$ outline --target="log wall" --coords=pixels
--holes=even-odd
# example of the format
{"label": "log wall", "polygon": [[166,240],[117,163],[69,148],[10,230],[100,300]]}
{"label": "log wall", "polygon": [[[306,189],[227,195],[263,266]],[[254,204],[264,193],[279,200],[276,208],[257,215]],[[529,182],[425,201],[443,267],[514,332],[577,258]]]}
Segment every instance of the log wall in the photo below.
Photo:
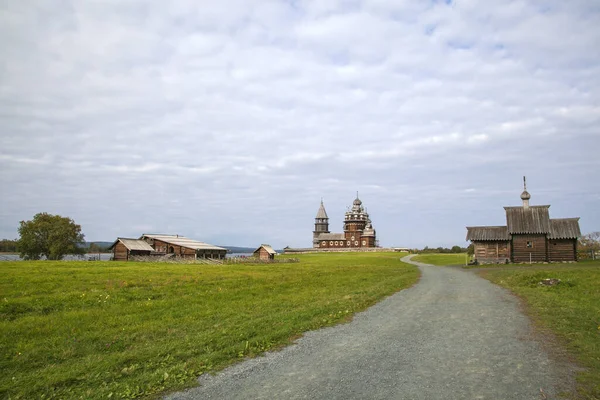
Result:
{"label": "log wall", "polygon": [[162,253],[170,254],[174,254],[180,257],[189,258],[195,258],[197,252],[193,249],[167,243],[157,239],[154,239],[154,246],[155,251]]}
{"label": "log wall", "polygon": [[128,259],[129,252],[127,248],[124,244],[119,241],[116,244],[113,248],[113,260],[118,261],[127,261]]}
{"label": "log wall", "polygon": [[274,259],[274,254],[273,256],[265,249],[261,247],[258,251],[253,254],[258,257],[261,260],[270,260]]}
{"label": "log wall", "polygon": [[474,255],[476,260],[480,263],[504,263],[510,259],[510,246],[508,241],[479,241],[473,242],[474,246]]}
{"label": "log wall", "polygon": [[[512,261],[516,263],[529,262],[530,260],[533,262],[543,262],[548,261],[547,252],[547,243],[545,235],[512,235]],[[531,243],[531,247],[526,246],[529,241]]]}
{"label": "log wall", "polygon": [[549,240],[548,245],[548,255],[549,261],[576,261],[576,239],[556,239],[554,240]]}

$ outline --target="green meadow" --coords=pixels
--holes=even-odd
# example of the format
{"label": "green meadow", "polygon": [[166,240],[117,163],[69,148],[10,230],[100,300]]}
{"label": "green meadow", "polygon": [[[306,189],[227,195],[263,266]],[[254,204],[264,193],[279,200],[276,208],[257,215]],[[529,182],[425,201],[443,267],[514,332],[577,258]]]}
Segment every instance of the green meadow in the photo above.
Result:
{"label": "green meadow", "polygon": [[300,254],[300,263],[275,264],[203,265],[120,262],[0,262],[0,398],[21,399],[44,398],[147,398],[193,385],[197,376],[224,368],[236,361],[287,345],[306,331],[347,321],[357,312],[365,309],[388,295],[413,285],[419,277],[418,269],[398,261],[403,254],[393,253]]}
{"label": "green meadow", "polygon": [[412,259],[414,261],[435,265],[441,266],[452,265],[465,265],[466,263],[467,255],[464,253],[450,253],[452,254],[443,253],[445,254],[431,253],[415,255]]}
{"label": "green meadow", "polygon": [[[600,261],[585,261],[575,264],[531,265],[521,265],[504,269],[492,268],[478,271],[480,275],[499,285],[509,289],[525,301],[527,312],[533,319],[537,326],[551,331],[557,336],[559,341],[585,370],[577,373],[578,392],[582,399],[600,399]],[[540,285],[541,280],[551,278],[560,279],[560,283],[553,286]]]}

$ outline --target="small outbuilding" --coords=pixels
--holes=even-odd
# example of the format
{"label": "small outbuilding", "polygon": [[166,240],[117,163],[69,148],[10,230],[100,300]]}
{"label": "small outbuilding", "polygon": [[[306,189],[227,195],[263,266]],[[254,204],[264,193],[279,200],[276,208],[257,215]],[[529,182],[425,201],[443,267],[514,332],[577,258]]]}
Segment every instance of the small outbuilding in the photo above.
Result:
{"label": "small outbuilding", "polygon": [[274,257],[277,253],[273,250],[271,246],[267,244],[262,244],[260,247],[253,252],[253,255],[261,260],[274,260]]}
{"label": "small outbuilding", "polygon": [[129,260],[133,256],[146,256],[150,255],[154,253],[154,249],[145,241],[140,239],[124,238],[118,238],[109,248],[113,253],[113,260],[118,261],[125,261]]}

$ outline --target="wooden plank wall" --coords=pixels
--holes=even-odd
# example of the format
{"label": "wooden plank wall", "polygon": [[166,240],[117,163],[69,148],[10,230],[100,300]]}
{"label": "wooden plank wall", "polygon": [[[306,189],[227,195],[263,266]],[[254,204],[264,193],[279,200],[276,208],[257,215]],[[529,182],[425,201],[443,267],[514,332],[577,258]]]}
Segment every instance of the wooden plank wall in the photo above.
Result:
{"label": "wooden plank wall", "polygon": [[[531,261],[534,262],[543,262],[547,261],[546,235],[512,235],[512,261],[516,263],[527,262]],[[527,247],[527,243],[528,241],[532,243],[532,247]]]}
{"label": "wooden plank wall", "polygon": [[510,254],[509,249],[509,241],[479,241],[474,243],[474,254],[476,259],[481,263],[498,262],[504,263],[509,257]]}
{"label": "wooden plank wall", "polygon": [[120,241],[114,246],[113,251],[113,260],[118,261],[124,261],[128,260],[128,250],[125,245],[123,245]]}
{"label": "wooden plank wall", "polygon": [[[178,256],[186,258],[194,258],[196,253],[194,249],[188,248],[167,243],[160,240],[154,239],[154,247],[156,251],[167,253],[167,254],[172,253],[176,254]],[[173,252],[170,251],[171,247],[173,248]]]}
{"label": "wooden plank wall", "polygon": [[554,240],[549,240],[548,247],[549,261],[576,261],[576,239],[556,239]]}

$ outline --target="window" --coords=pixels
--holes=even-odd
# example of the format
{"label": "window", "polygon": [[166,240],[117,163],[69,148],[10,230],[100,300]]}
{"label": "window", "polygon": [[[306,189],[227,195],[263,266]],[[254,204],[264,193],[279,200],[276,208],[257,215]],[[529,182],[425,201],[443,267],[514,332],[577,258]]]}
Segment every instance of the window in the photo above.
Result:
{"label": "window", "polygon": [[531,241],[527,241],[527,248],[533,248],[533,242]]}
{"label": "window", "polygon": [[366,245],[366,241],[364,239],[362,242],[363,247],[364,246]]}
{"label": "window", "polygon": [[329,244],[331,247],[333,245],[333,241],[330,241]]}
{"label": "window", "polygon": [[354,242],[355,246],[358,246],[358,243],[360,242],[356,241]]}
{"label": "window", "polygon": [[339,243],[337,242],[339,241],[335,241],[335,246],[338,246]]}
{"label": "window", "polygon": [[349,241],[347,241],[347,246],[350,246],[351,244],[351,242]]}

